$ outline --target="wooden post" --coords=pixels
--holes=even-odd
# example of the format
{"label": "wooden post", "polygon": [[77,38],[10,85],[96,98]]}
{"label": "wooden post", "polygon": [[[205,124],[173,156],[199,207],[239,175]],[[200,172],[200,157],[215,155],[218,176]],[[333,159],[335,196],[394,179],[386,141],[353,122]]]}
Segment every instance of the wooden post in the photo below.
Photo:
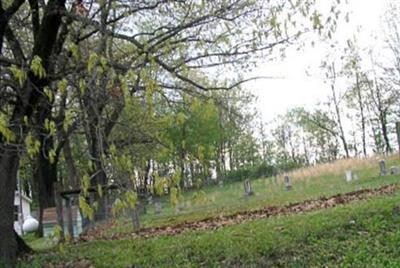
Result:
{"label": "wooden post", "polygon": [[68,232],[72,240],[74,238],[73,221],[71,205],[71,199],[72,198],[68,197],[64,199],[66,204],[66,209],[68,221],[68,225],[67,226]]}
{"label": "wooden post", "polygon": [[62,191],[61,186],[59,182],[56,182],[55,185],[54,189],[55,193],[56,215],[57,213],[57,223],[60,227],[61,229],[60,240],[58,241],[62,242],[65,240],[64,231],[63,212],[62,206],[62,202],[61,191]]}

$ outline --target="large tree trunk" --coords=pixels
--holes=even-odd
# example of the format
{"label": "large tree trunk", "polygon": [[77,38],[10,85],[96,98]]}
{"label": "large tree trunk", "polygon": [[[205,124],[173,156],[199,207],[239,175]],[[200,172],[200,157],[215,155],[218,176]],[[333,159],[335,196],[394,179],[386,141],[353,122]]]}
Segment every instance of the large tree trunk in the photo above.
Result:
{"label": "large tree trunk", "polygon": [[[17,255],[27,251],[28,246],[19,239],[14,230],[14,199],[17,182],[17,175],[19,167],[20,157],[20,149],[15,144],[22,144],[26,134],[26,129],[22,123],[25,115],[29,114],[30,110],[23,106],[21,102],[20,105],[16,105],[10,123],[10,129],[15,136],[15,143],[12,145],[8,144],[4,139],[4,137],[0,135],[0,236],[0,267],[14,267]],[[25,89],[29,92],[29,86]]]}
{"label": "large tree trunk", "polygon": [[[16,178],[20,160],[19,153],[19,148],[10,145],[0,138],[0,145],[3,146],[0,150],[0,232],[1,236],[0,243],[0,266],[13,267],[15,263],[18,250],[18,243],[13,228],[14,195],[16,186]],[[47,85],[48,81],[39,78],[29,71],[26,85],[18,93],[20,94],[14,107],[12,118],[9,123],[10,129],[16,137],[15,141],[18,146],[23,146],[27,131],[24,122],[24,117],[31,118],[33,112],[36,108],[37,103],[43,96],[42,91],[43,87]],[[48,72],[50,63],[50,56],[57,39],[58,30],[61,23],[61,15],[57,12],[64,9],[65,0],[49,0],[44,10],[40,27],[37,32],[31,56],[36,55],[41,58],[43,68]],[[21,4],[25,1],[20,1]]]}
{"label": "large tree trunk", "polygon": [[7,146],[1,155],[0,162],[0,232],[1,236],[0,243],[0,267],[14,267],[17,254],[17,242],[15,236],[13,227],[14,209],[14,197],[16,185],[16,180],[19,162],[19,158],[18,155],[11,146]]}

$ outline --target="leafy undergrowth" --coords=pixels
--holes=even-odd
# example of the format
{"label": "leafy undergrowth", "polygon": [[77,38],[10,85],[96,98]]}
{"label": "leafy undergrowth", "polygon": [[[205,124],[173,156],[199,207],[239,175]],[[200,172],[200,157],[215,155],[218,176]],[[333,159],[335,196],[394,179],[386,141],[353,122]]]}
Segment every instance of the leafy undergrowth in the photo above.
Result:
{"label": "leafy undergrowth", "polygon": [[63,253],[44,253],[36,255],[27,260],[20,262],[20,267],[64,267],[68,265],[72,267],[133,267],[321,267],[400,267],[400,205],[400,196],[397,192],[395,195],[377,197],[328,209],[299,214],[255,220],[214,230],[204,231],[190,231],[174,236],[164,236],[106,241],[96,241],[67,246]]}

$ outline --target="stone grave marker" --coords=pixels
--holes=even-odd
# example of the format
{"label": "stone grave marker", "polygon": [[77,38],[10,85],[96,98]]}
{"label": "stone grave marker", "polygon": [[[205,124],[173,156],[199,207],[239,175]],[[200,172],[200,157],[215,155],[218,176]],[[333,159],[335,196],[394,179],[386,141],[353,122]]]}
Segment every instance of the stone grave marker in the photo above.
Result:
{"label": "stone grave marker", "polygon": [[346,170],[345,173],[345,179],[347,182],[351,182],[353,179],[353,174],[352,170]]}
{"label": "stone grave marker", "polygon": [[392,175],[396,175],[400,174],[400,168],[396,166],[392,166],[390,169],[390,174]]}
{"label": "stone grave marker", "polygon": [[291,181],[289,176],[287,175],[285,176],[284,177],[284,181],[286,190],[288,191],[292,189]]}
{"label": "stone grave marker", "polygon": [[218,183],[219,187],[221,187],[222,188],[224,184],[223,181],[224,180],[220,180]]}
{"label": "stone grave marker", "polygon": [[385,160],[381,159],[379,162],[380,172],[380,176],[384,176],[387,175],[386,165]]}
{"label": "stone grave marker", "polygon": [[153,199],[151,195],[150,194],[147,198],[147,203],[149,204],[153,204]]}
{"label": "stone grave marker", "polygon": [[139,232],[140,226],[140,220],[139,215],[138,206],[137,206],[133,208],[131,208],[131,217],[132,223],[134,227],[135,232]]}
{"label": "stone grave marker", "polygon": [[156,200],[154,204],[155,206],[155,214],[161,214],[162,212],[162,207],[161,202],[157,201]]}
{"label": "stone grave marker", "polygon": [[244,181],[244,185],[245,195],[248,196],[253,195],[254,193],[252,189],[252,187],[249,179],[247,179]]}

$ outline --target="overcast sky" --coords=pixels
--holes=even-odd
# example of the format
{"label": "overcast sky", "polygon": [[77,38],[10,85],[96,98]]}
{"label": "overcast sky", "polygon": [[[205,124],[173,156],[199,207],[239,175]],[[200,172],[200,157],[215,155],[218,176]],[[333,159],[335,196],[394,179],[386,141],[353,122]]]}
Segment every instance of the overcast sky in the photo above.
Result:
{"label": "overcast sky", "polygon": [[[322,72],[318,72],[318,67],[328,52],[321,46],[317,46],[313,48],[307,48],[302,51],[289,51],[285,60],[281,61],[269,62],[258,67],[250,76],[273,76],[282,77],[281,79],[265,80],[259,80],[248,83],[245,87],[252,90],[258,97],[258,109],[261,113],[264,122],[268,122],[291,107],[303,105],[307,107],[313,106],[319,101],[324,100],[329,93],[329,89],[328,84],[324,83]],[[350,10],[350,23],[341,22],[339,26],[334,38],[343,43],[357,33],[359,27],[359,32],[356,37],[361,45],[369,45],[378,43],[372,36],[378,36],[378,38],[384,38],[378,34],[381,32],[380,18],[384,12],[386,4],[389,0],[348,0],[347,8]]]}

